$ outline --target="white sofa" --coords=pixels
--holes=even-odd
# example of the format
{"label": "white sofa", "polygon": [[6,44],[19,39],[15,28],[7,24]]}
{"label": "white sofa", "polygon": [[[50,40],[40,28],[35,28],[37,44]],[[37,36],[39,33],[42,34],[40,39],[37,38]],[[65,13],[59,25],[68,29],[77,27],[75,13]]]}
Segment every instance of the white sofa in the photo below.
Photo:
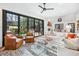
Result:
{"label": "white sofa", "polygon": [[79,38],[73,38],[71,39],[65,39],[63,40],[65,45],[65,47],[70,48],[68,49],[79,50]]}

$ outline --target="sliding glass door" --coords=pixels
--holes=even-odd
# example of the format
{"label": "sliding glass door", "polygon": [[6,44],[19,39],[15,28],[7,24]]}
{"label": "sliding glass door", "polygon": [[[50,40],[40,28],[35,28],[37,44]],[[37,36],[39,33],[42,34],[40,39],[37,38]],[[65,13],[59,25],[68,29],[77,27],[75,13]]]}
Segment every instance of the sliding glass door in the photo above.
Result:
{"label": "sliding glass door", "polygon": [[20,17],[20,32],[25,33],[27,32],[27,19],[29,18],[21,16]]}
{"label": "sliding glass door", "polygon": [[7,31],[11,31],[15,34],[18,34],[18,16],[14,14],[8,13],[7,14]]}
{"label": "sliding glass door", "polygon": [[[13,12],[4,10],[3,17],[4,17],[3,20],[3,24],[4,22],[3,27],[4,30],[3,31],[4,34],[3,37],[6,33],[6,31],[10,31],[15,34],[19,34],[20,32],[26,34],[26,32],[31,31],[33,31],[31,32],[35,35],[33,36],[39,36],[44,34],[44,30],[43,32],[44,28],[44,24],[43,26],[44,22],[43,20],[32,17],[23,15]],[[6,24],[6,25],[5,26],[5,24]]]}
{"label": "sliding glass door", "polygon": [[35,36],[39,36],[39,22],[36,18],[35,23]]}
{"label": "sliding glass door", "polygon": [[34,18],[28,18],[28,31],[31,31],[34,35]]}

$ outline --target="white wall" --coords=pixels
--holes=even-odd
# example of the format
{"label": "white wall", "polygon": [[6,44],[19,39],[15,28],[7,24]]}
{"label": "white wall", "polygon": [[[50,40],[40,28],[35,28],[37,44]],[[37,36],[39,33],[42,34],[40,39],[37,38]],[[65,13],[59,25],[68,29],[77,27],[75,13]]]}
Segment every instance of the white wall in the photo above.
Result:
{"label": "white wall", "polygon": [[[77,24],[76,23],[78,19],[79,21],[79,12],[75,12],[77,13],[66,14],[68,15],[60,16],[52,17],[52,19],[46,19],[45,20],[44,32],[45,31],[44,33],[47,34],[48,33],[48,29],[47,24],[48,20],[50,20],[52,23],[52,28],[54,31],[55,27],[55,24],[59,24],[60,23],[64,24],[64,29],[65,27],[68,23],[75,23],[75,32],[78,33],[77,28]],[[58,22],[58,18],[61,17],[62,18],[62,22]]]}
{"label": "white wall", "polygon": [[[62,23],[64,24],[64,29],[65,27],[68,23],[75,23],[75,25],[76,25],[76,20],[78,19],[79,21],[79,12],[75,12],[77,13],[66,14],[68,15],[61,16],[62,20],[62,22],[58,22],[59,15],[58,17],[54,17],[52,18],[53,22],[52,21],[53,25],[53,31],[55,27],[55,24]],[[75,29],[77,33],[77,27],[75,26]]]}
{"label": "white wall", "polygon": [[2,10],[0,10],[0,47],[2,47]]}
{"label": "white wall", "polygon": [[47,34],[48,29],[47,26],[47,20],[45,20],[44,23],[44,34]]}

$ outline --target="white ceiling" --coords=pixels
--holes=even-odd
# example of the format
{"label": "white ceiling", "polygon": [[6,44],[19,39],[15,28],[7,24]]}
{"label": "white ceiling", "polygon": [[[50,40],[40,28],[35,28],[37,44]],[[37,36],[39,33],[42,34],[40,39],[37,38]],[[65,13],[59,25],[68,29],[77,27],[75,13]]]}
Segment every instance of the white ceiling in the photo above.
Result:
{"label": "white ceiling", "polygon": [[47,3],[46,6],[48,8],[54,8],[54,10],[44,11],[46,12],[41,13],[39,13],[43,10],[37,6],[40,5],[44,5],[41,3],[2,3],[1,5],[0,3],[0,8],[5,9],[19,13],[24,14],[26,15],[35,17],[45,19],[49,19],[56,16],[60,16],[67,15],[68,14],[77,12],[79,9],[79,4],[77,3]]}

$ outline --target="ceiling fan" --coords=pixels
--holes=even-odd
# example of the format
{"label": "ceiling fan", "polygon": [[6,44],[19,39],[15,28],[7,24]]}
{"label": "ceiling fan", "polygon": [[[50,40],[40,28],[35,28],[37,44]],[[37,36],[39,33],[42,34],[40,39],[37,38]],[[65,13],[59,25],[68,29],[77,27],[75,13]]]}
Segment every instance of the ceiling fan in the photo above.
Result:
{"label": "ceiling fan", "polygon": [[43,9],[42,10],[41,13],[42,13],[47,10],[54,10],[54,8],[46,8],[46,3],[43,3],[43,6],[39,5],[37,6]]}

